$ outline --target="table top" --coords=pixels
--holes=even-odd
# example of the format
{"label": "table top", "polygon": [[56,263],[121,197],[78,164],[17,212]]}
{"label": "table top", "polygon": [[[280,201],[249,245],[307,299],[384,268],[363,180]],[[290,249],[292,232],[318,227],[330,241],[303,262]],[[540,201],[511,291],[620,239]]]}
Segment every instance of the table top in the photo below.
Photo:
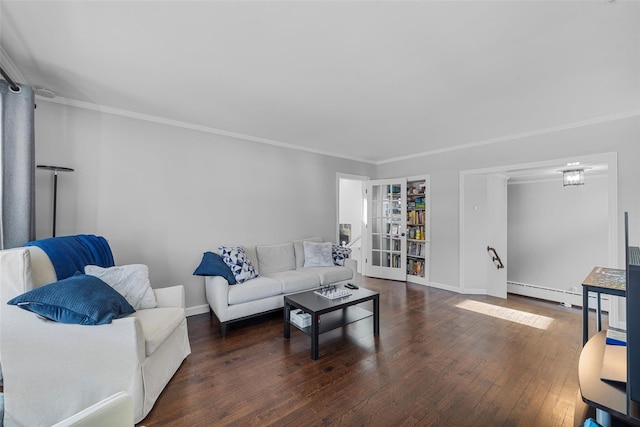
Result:
{"label": "table top", "polygon": [[[591,337],[584,347],[580,355],[578,371],[580,389],[583,399],[589,404],[595,407],[614,413],[619,417],[626,417],[627,408],[626,385],[622,383],[603,381],[600,377],[605,348],[606,329]],[[626,360],[619,362],[626,364]]]}
{"label": "table top", "polygon": [[372,299],[380,293],[361,287],[359,289],[351,290],[352,294],[343,298],[332,300],[315,294],[314,290],[299,293],[291,294],[285,296],[285,302],[288,301],[292,302],[308,311],[317,313],[330,311],[344,307],[357,304]]}
{"label": "table top", "polygon": [[592,270],[584,280],[582,284],[584,286],[606,290],[625,291],[626,289],[626,272],[622,269],[615,269],[596,266]]}

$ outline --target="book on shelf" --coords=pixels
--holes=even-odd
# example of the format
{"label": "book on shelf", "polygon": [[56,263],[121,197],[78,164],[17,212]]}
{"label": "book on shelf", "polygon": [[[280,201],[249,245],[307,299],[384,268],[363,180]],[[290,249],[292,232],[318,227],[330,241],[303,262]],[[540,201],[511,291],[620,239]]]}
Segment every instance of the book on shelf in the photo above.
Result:
{"label": "book on shelf", "polygon": [[621,330],[613,328],[609,328],[606,334],[606,338],[605,342],[609,345],[626,346],[626,331]]}

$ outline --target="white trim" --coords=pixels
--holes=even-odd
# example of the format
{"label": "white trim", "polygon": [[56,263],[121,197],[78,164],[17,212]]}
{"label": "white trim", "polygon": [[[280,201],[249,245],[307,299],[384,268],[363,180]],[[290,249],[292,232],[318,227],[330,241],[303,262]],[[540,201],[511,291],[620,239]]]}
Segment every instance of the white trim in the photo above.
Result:
{"label": "white trim", "polygon": [[[514,185],[528,184],[532,184],[548,182],[559,182],[561,179],[560,172],[557,177],[542,178],[538,179],[534,179],[515,181],[509,181],[507,184],[511,186]],[[608,171],[607,173],[590,174],[588,178],[590,181],[596,179],[604,179],[609,177]]]}
{"label": "white trim", "polygon": [[205,305],[200,305],[186,308],[185,311],[186,316],[188,317],[201,314],[209,313],[210,309],[208,304],[203,304]]}
{"label": "white trim", "polygon": [[151,115],[87,102],[70,99],[62,97],[48,98],[36,95],[36,99],[49,102],[111,114],[155,123],[187,129],[212,134],[265,144],[285,148],[333,157],[366,163],[375,164],[369,160],[347,156],[336,153],[311,148],[255,136],[210,127]]}
{"label": "white trim", "polygon": [[[582,289],[577,287],[575,291],[522,283],[519,282],[507,281],[507,288],[509,293],[540,299],[547,301],[552,301],[573,306],[581,307],[583,303],[583,298]],[[610,304],[611,299],[609,295],[602,295],[601,300],[601,308],[603,312],[609,312]],[[597,297],[592,292],[589,296],[589,308],[597,308]]]}
{"label": "white trim", "polygon": [[[585,120],[543,129],[518,133],[434,150],[378,161],[374,161],[311,148],[270,139],[210,127],[131,111],[62,97],[48,98],[36,94],[36,99],[125,117],[193,130],[208,133],[301,151],[361,162],[369,164],[378,165],[433,155],[514,140],[592,125],[596,124],[624,119],[640,115],[640,110],[634,110]],[[23,75],[14,67],[10,70],[15,70],[15,75],[24,80]],[[13,64],[9,59],[8,63]]]}
{"label": "white trim", "polygon": [[464,290],[460,288],[436,282],[430,281],[431,282],[426,286],[453,292],[460,294],[473,295],[486,295],[486,291],[477,289]]}
{"label": "white trim", "polygon": [[631,117],[640,116],[640,109],[585,120],[537,130],[524,132],[463,144],[443,148],[410,155],[393,158],[376,162],[377,165],[428,156],[455,151],[481,146],[489,145],[502,142],[506,142],[519,139],[573,129],[607,122],[630,118]]}
{"label": "white trim", "polygon": [[0,63],[2,63],[4,69],[13,80],[17,83],[24,84],[28,85],[28,84],[24,76],[19,70],[2,46],[0,46]]}

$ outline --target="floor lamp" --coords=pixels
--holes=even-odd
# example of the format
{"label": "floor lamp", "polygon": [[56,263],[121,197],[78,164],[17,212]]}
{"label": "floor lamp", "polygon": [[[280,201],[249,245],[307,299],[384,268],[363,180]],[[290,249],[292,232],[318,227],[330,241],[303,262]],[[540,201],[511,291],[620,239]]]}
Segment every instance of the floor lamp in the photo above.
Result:
{"label": "floor lamp", "polygon": [[52,237],[56,237],[56,223],[57,201],[57,190],[58,176],[58,172],[73,172],[75,169],[64,167],[58,166],[38,165],[37,164],[37,168],[42,169],[49,170],[53,171],[54,181],[53,206],[53,226]]}

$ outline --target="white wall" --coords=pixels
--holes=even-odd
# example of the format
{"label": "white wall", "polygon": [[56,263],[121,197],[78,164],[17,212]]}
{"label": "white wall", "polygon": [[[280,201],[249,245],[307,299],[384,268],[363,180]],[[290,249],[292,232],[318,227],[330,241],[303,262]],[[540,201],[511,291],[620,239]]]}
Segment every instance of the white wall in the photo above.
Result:
{"label": "white wall", "polygon": [[[431,174],[431,204],[432,212],[431,249],[432,283],[454,288],[459,287],[459,171],[496,167],[523,163],[547,161],[554,159],[618,151],[618,210],[620,214],[618,237],[621,246],[623,239],[622,211],[630,211],[632,227],[631,234],[640,242],[640,121],[638,115],[627,119],[614,120],[508,140],[490,144],[473,146],[466,149],[440,153],[382,164],[378,166],[378,178],[386,178],[424,174]],[[623,251],[619,250],[619,266],[623,266]]]}
{"label": "white wall", "polygon": [[[362,202],[363,194],[362,189],[363,181],[346,179],[341,178],[340,180],[339,199],[340,197],[339,223],[351,224],[351,237],[352,241],[362,234]],[[357,245],[360,246],[359,242]]]}
{"label": "white wall", "polygon": [[[94,233],[106,236],[113,247],[117,264],[138,263],[149,264],[154,287],[182,283],[187,287],[187,306],[205,305],[203,281],[191,275],[203,252],[221,244],[276,243],[317,234],[327,240],[335,241],[337,222],[336,173],[370,176],[378,179],[431,174],[431,282],[453,288],[459,287],[459,171],[618,151],[618,212],[630,211],[632,242],[640,242],[640,121],[638,116],[442,153],[382,164],[378,166],[256,143],[57,104],[40,99],[36,111],[36,163],[75,167],[76,172],[60,175],[58,207],[58,234]],[[51,174],[44,171],[36,171],[37,238],[48,237],[51,231]],[[617,238],[623,242],[621,217]],[[620,250],[619,266],[623,265],[623,254]]]}
{"label": "white wall", "polygon": [[[59,175],[57,234],[95,233],[106,237],[112,247],[117,264],[142,263],[149,265],[152,284],[156,287],[185,284],[187,308],[205,305],[203,279],[192,275],[204,252],[222,244],[271,244],[317,235],[334,242],[337,228],[335,182],[337,173],[373,175],[375,166],[367,164],[231,138],[38,100],[36,112],[36,163],[73,167],[76,172]],[[36,171],[36,229],[37,239],[51,236],[51,173]]]}
{"label": "white wall", "polygon": [[607,201],[607,177],[603,176],[590,178],[587,170],[584,186],[572,187],[563,187],[560,175],[556,181],[533,182],[508,185],[508,280],[516,282],[564,290],[569,290],[573,287],[580,289],[580,283],[595,265],[607,266],[609,258],[608,247],[608,205],[597,201]]}

